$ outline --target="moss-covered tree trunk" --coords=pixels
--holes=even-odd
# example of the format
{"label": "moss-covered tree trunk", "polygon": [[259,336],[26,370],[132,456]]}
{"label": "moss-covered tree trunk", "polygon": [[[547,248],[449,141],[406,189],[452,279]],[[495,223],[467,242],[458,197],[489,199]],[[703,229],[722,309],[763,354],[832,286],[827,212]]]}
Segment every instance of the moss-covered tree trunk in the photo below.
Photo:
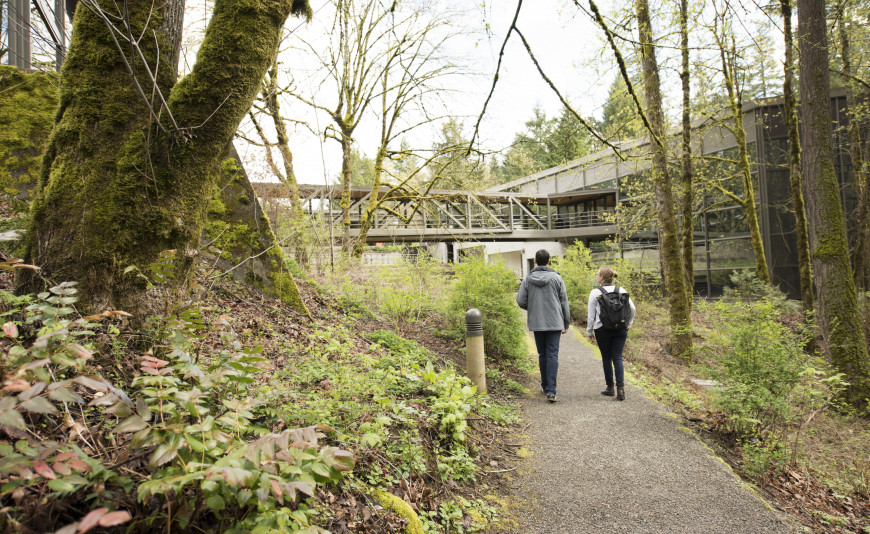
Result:
{"label": "moss-covered tree trunk", "polygon": [[720,54],[724,83],[726,88],[730,110],[734,125],[732,131],[738,151],[738,158],[737,163],[742,177],[743,187],[743,196],[740,202],[746,215],[750,233],[750,241],[754,254],[757,275],[760,281],[766,284],[770,284],[770,277],[761,234],[750,161],[749,160],[745,129],[743,125],[742,94],[737,85],[736,52],[733,42],[728,45],[728,35],[723,24],[722,35],[716,37],[720,50]]}
{"label": "moss-covered tree trunk", "polygon": [[273,232],[270,221],[262,209],[245,171],[238,163],[239,157],[234,147],[230,144],[229,157],[222,163],[220,176],[215,187],[215,194],[210,204],[205,233],[205,238],[218,255],[216,266],[236,279],[279,299],[303,313],[308,314],[308,309],[302,301],[280,245]]}
{"label": "moss-covered tree trunk", "polygon": [[694,252],[693,183],[693,175],[691,147],[690,79],[688,16],[688,0],[681,0],[680,5],[681,61],[682,119],[681,168],[681,184],[680,209],[682,216],[682,232],[681,236],[683,267],[686,279],[687,304],[690,310],[692,306],[692,298],[694,290],[694,273],[693,256]]}
{"label": "moss-covered tree trunk", "polygon": [[814,310],[814,292],[812,282],[812,269],[809,248],[809,242],[801,173],[801,153],[796,100],[793,89],[794,77],[794,48],[792,24],[792,0],[780,0],[783,22],[784,44],[785,45],[783,94],[784,98],[784,113],[788,130],[790,153],[789,161],[790,181],[796,225],[798,260],[800,273],[800,282],[802,302],[804,310],[810,312]]}
{"label": "moss-covered tree trunk", "polygon": [[[240,121],[249,108],[268,65],[289,12],[311,13],[305,0],[215,0],[213,15],[191,73],[175,84],[175,69],[166,66],[166,53],[173,48],[173,26],[179,8],[171,2],[162,4],[143,0],[128,0],[123,15],[115,2],[98,1],[110,20],[128,20],[132,36],[149,35],[140,41],[141,56],[128,45],[117,46],[105,22],[82,5],[76,10],[70,47],[61,75],[60,104],[56,123],[44,157],[43,168],[32,209],[31,228],[28,237],[28,261],[42,267],[42,275],[56,281],[77,280],[84,310],[119,308],[142,313],[149,309],[144,286],[132,273],[123,274],[129,264],[145,270],[164,250],[176,249],[175,283],[183,287],[195,259],[222,158]],[[39,280],[33,277],[21,279],[21,289],[36,289]],[[151,85],[148,70],[156,74],[156,85]],[[156,90],[166,97],[166,106],[156,95]]]}
{"label": "moss-covered tree trunk", "polygon": [[842,67],[846,85],[846,96],[849,121],[848,132],[852,169],[858,199],[857,214],[857,223],[855,227],[854,272],[856,287],[859,291],[870,289],[870,167],[864,156],[867,141],[863,138],[867,128],[870,98],[866,89],[862,91],[860,84],[854,78],[855,73],[852,64],[850,36],[846,26],[853,23],[846,19],[848,15],[844,1],[839,1],[836,5],[838,36],[840,43]]}
{"label": "moss-covered tree trunk", "polygon": [[374,178],[371,191],[371,195],[361,216],[359,232],[353,247],[353,256],[357,258],[361,258],[367,238],[368,233],[373,226],[378,211],[381,207],[380,188],[384,171],[384,163],[386,156],[386,148],[382,146],[377,153],[374,162]]}
{"label": "moss-covered tree trunk", "polygon": [[342,243],[342,249],[346,256],[350,256],[353,249],[353,245],[350,236],[350,229],[351,223],[350,216],[351,196],[352,170],[351,163],[352,137],[352,131],[342,131],[340,140],[342,151],[341,197],[340,202],[341,209]]}
{"label": "moss-covered tree trunk", "polygon": [[0,191],[10,199],[17,211],[26,212],[31,192],[37,185],[40,172],[41,155],[54,123],[54,116],[57,106],[57,76],[53,73],[38,72],[27,73],[14,66],[0,65]]}
{"label": "moss-covered tree trunk", "polygon": [[870,361],[858,311],[856,291],[850,261],[844,216],[840,196],[840,189],[835,171],[831,131],[828,56],[825,3],[817,0],[798,0],[798,40],[801,57],[800,72],[803,173],[807,196],[807,209],[811,251],[818,302],[818,320],[824,339],[825,348],[833,364],[846,375],[848,381],[847,400],[862,404],[870,395]]}
{"label": "moss-covered tree trunk", "polygon": [[660,246],[664,281],[668,297],[671,332],[670,354],[691,358],[692,345],[690,312],[688,307],[685,280],[681,260],[680,247],[676,222],[671,181],[668,173],[666,148],[663,143],[665,138],[665,129],[658,69],[654,49],[649,9],[647,0],[636,0],[636,5],[647,111],[651,128],[650,137],[650,145],[653,151],[652,171],[658,217]]}

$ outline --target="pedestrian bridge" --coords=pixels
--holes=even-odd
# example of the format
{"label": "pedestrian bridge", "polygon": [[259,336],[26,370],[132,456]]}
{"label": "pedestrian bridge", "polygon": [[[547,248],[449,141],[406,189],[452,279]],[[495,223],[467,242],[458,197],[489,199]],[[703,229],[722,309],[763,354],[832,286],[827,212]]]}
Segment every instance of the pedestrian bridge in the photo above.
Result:
{"label": "pedestrian bridge", "polygon": [[[543,240],[572,241],[576,239],[602,238],[616,233],[616,189],[602,189],[566,192],[547,195],[498,191],[470,192],[447,190],[431,190],[423,197],[393,191],[387,186],[382,186],[379,191],[382,204],[366,237],[367,243],[388,242],[484,241],[520,241]],[[332,218],[337,228],[341,221],[341,210],[337,208],[341,194],[340,188],[301,184],[298,189],[307,213],[319,213]],[[373,192],[371,187],[352,187],[351,192],[350,234],[353,239],[359,237],[360,219]],[[287,198],[286,186],[278,183],[251,183],[258,196],[268,202]]]}

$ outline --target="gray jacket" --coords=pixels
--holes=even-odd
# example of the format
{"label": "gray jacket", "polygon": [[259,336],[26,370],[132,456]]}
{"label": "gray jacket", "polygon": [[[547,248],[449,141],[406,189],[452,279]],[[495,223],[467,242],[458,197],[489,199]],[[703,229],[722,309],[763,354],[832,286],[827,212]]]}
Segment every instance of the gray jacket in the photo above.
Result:
{"label": "gray jacket", "polygon": [[529,331],[545,331],[568,330],[570,319],[569,307],[566,287],[560,275],[548,266],[537,266],[525,277],[520,286],[516,299],[520,308],[527,310],[527,322]]}

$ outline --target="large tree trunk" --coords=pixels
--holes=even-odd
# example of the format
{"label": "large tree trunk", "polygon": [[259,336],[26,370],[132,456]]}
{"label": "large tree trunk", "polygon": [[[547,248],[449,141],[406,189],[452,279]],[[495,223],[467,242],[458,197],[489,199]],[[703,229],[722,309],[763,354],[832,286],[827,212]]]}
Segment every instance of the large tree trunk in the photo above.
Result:
{"label": "large tree trunk", "polygon": [[682,249],[683,269],[686,279],[687,304],[690,310],[692,306],[692,297],[694,290],[694,267],[693,263],[694,245],[694,227],[693,208],[694,198],[692,185],[693,175],[691,156],[690,75],[688,21],[688,0],[680,0],[680,11],[681,55],[682,62],[680,75],[682,92],[682,133],[681,156],[681,188],[680,209],[682,216]]}
{"label": "large tree trunk", "polygon": [[[305,0],[264,0],[256,3],[218,0],[192,72],[178,83],[164,54],[174,48],[173,36],[157,22],[172,19],[178,7],[170,3],[157,5],[148,0],[130,0],[124,4],[133,36],[150,35],[140,41],[145,62],[126,45],[116,46],[106,24],[92,11],[80,6],[75,15],[69,52],[62,70],[58,119],[44,157],[43,170],[33,206],[27,253],[29,261],[44,268],[42,274],[56,281],[77,280],[84,310],[119,308],[142,313],[149,311],[143,282],[132,273],[123,273],[130,264],[144,270],[169,248],[177,251],[174,282],[182,288],[193,264],[224,152],[258,89],[287,16],[293,11],[311,14]],[[150,96],[153,89],[145,68],[156,73],[156,87],[169,101],[163,108],[156,97],[152,111],[137,87],[137,83]],[[123,20],[115,3],[105,0],[99,2],[111,20]],[[36,289],[38,278],[22,279],[23,290]]]}
{"label": "large tree trunk", "polygon": [[816,0],[798,0],[798,37],[801,56],[800,72],[803,172],[807,195],[807,205],[811,251],[818,299],[818,320],[824,339],[826,351],[834,365],[845,374],[850,385],[847,390],[847,401],[862,404],[870,395],[870,361],[858,311],[856,291],[850,262],[847,237],[839,186],[834,165],[831,131],[829,74],[825,11],[825,2]]}
{"label": "large tree trunk", "polygon": [[671,332],[670,354],[691,358],[692,345],[691,336],[691,320],[688,307],[684,275],[681,260],[671,181],[668,173],[666,147],[664,146],[665,130],[658,69],[654,50],[649,10],[647,0],[637,0],[636,5],[638,21],[644,83],[647,108],[651,129],[650,145],[653,151],[652,171],[659,222],[659,234],[664,282],[668,296]]}
{"label": "large tree trunk", "polygon": [[814,298],[812,280],[812,271],[809,247],[809,242],[801,173],[801,152],[796,101],[793,88],[794,78],[794,48],[792,26],[792,7],[791,0],[781,0],[781,10],[783,18],[785,47],[783,92],[784,98],[784,113],[788,131],[790,151],[789,165],[791,189],[796,223],[798,258],[800,274],[800,284],[803,307],[805,311],[810,312],[814,310]]}

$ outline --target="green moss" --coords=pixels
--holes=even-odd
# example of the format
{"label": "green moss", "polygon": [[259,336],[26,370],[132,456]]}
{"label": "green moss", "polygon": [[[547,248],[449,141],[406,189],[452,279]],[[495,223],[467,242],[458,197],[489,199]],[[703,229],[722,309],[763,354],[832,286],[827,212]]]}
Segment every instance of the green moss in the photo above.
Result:
{"label": "green moss", "polygon": [[400,498],[384,491],[376,490],[371,493],[376,501],[386,508],[394,512],[408,521],[408,523],[405,530],[406,534],[423,534],[423,526],[421,521],[410,505]]}
{"label": "green moss", "polygon": [[7,195],[23,201],[29,197],[29,191],[37,185],[41,164],[42,153],[54,123],[54,116],[58,105],[57,74],[38,72],[28,74],[15,67],[0,64],[0,136],[3,140],[0,144],[0,189]]}
{"label": "green moss", "polygon": [[310,316],[310,312],[302,301],[295,281],[290,273],[286,272],[274,272],[269,275],[275,294],[279,299],[302,313]]}

